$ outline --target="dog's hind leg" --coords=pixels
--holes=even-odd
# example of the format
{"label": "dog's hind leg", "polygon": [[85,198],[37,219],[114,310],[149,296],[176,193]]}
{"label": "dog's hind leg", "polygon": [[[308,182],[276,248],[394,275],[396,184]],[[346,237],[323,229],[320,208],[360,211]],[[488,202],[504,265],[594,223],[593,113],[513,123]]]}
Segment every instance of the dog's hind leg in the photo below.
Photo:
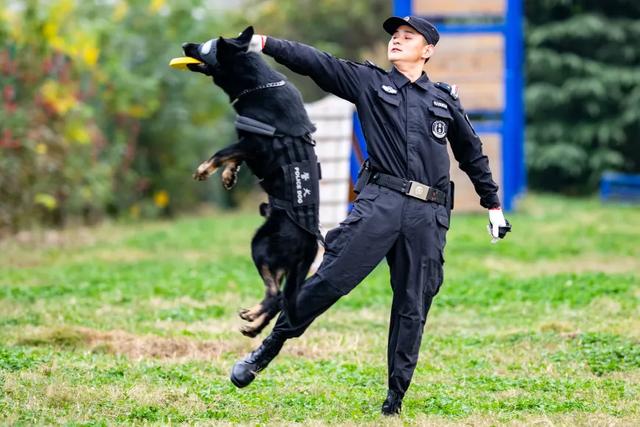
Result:
{"label": "dog's hind leg", "polygon": [[260,333],[276,313],[280,311],[281,298],[280,293],[280,286],[284,277],[285,272],[281,269],[276,270],[275,275],[267,265],[263,265],[260,269],[260,273],[265,285],[265,296],[263,300],[250,309],[243,309],[238,313],[241,318],[250,322],[249,324],[242,327],[241,332],[244,336],[254,337]]}
{"label": "dog's hind leg", "polygon": [[[309,248],[303,259],[296,265],[291,268],[292,272],[287,275],[284,287],[284,296],[289,302],[285,302],[288,306],[288,314],[293,321],[295,321],[295,308],[291,300],[295,301],[300,287],[305,278],[314,259],[316,248]],[[249,324],[244,326],[240,331],[245,335],[251,337],[257,336],[281,310],[283,305],[283,292],[279,291],[276,297],[268,296],[259,304],[261,311],[259,315]],[[281,285],[284,274],[276,275],[277,284]]]}
{"label": "dog's hind leg", "polygon": [[253,321],[265,311],[270,306],[271,299],[278,298],[280,291],[280,286],[282,279],[284,276],[284,270],[278,270],[274,273],[267,265],[262,265],[260,268],[260,274],[263,280],[265,287],[265,297],[261,302],[249,309],[243,309],[239,311],[239,316],[244,320]]}
{"label": "dog's hind leg", "polygon": [[[283,290],[283,296],[282,309],[286,311],[290,320],[294,322],[296,321],[296,304],[299,291],[302,284],[305,280],[316,255],[318,248],[315,239],[310,239],[304,250],[303,256],[296,265],[291,266],[292,274],[288,275]],[[275,312],[269,319],[275,316]]]}
{"label": "dog's hind leg", "polygon": [[240,332],[244,335],[252,338],[258,335],[264,328],[268,322],[264,320],[269,316],[266,312],[261,313],[256,319],[247,325],[240,328]]}

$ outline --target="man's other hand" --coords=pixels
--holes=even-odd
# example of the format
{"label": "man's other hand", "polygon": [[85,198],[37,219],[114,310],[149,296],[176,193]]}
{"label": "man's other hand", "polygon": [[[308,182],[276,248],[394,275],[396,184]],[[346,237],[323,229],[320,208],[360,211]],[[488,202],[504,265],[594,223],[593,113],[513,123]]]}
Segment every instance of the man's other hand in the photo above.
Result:
{"label": "man's other hand", "polygon": [[489,210],[489,225],[487,226],[489,234],[493,237],[491,243],[496,243],[500,239],[504,238],[507,232],[511,231],[511,226],[508,222],[504,217],[503,212],[501,208],[493,208]]}

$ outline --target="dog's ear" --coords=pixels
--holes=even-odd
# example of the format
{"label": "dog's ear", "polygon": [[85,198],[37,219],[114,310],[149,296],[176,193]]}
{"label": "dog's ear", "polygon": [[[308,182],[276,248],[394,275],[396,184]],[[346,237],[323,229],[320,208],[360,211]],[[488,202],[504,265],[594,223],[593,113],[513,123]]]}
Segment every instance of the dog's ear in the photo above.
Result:
{"label": "dog's ear", "polygon": [[254,30],[253,26],[249,26],[244,30],[240,33],[240,35],[234,40],[238,43],[237,44],[242,50],[246,51],[248,47],[252,37],[254,34]]}
{"label": "dog's ear", "polygon": [[220,36],[217,42],[217,49],[216,56],[219,62],[222,63],[227,59],[234,55],[238,50],[236,46],[227,40]]}

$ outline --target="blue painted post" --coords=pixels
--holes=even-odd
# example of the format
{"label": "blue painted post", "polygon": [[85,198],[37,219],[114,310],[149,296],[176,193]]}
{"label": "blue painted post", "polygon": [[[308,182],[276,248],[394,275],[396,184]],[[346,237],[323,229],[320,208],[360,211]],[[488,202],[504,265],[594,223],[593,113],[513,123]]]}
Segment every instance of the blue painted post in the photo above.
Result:
{"label": "blue painted post", "polygon": [[526,188],[526,172],[524,164],[524,117],[523,94],[524,87],[523,78],[523,57],[522,0],[508,0],[507,7],[505,35],[506,93],[502,150],[503,172],[503,207],[505,211],[511,211],[514,206],[515,197]]}
{"label": "blue painted post", "polygon": [[411,15],[413,7],[412,6],[412,0],[393,0],[393,15],[402,17]]}
{"label": "blue painted post", "polygon": [[357,180],[357,175],[359,171],[361,164],[368,156],[366,146],[366,142],[363,133],[360,121],[356,110],[353,115],[353,125],[354,141],[352,141],[353,144],[357,144],[362,157],[361,159],[356,156],[356,153],[353,147],[352,148],[350,167],[351,176],[354,186]]}

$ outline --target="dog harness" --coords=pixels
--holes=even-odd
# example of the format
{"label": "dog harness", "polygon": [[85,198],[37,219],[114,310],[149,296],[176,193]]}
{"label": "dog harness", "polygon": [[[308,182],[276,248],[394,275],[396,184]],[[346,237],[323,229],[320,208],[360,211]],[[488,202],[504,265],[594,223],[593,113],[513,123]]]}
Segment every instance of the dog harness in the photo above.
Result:
{"label": "dog harness", "polygon": [[275,159],[262,167],[251,168],[260,180],[260,185],[269,196],[269,204],[273,207],[286,211],[288,215],[296,224],[322,241],[324,240],[319,230],[319,181],[321,177],[321,170],[314,149],[315,143],[310,134],[298,136],[289,135],[268,124],[249,117],[238,115],[235,121],[235,127],[240,132],[244,132],[271,138],[272,144],[269,148]]}

